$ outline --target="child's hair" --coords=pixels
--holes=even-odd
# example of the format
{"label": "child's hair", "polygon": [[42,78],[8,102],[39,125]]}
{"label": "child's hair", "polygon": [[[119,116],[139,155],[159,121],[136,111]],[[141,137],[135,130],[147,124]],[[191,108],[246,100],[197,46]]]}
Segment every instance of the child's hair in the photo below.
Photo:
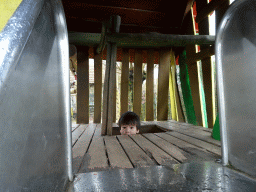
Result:
{"label": "child's hair", "polygon": [[131,125],[136,125],[136,127],[139,131],[140,125],[140,120],[139,116],[135,113],[130,111],[126,111],[128,112],[123,113],[120,118],[118,124],[119,124],[119,128],[121,128],[121,125],[128,125],[133,124]]}

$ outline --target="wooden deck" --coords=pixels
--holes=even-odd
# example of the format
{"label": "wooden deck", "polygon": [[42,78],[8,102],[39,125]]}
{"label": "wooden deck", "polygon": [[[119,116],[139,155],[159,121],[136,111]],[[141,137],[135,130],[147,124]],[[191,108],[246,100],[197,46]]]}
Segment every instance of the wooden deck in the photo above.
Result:
{"label": "wooden deck", "polygon": [[123,136],[119,135],[115,136],[101,136],[101,124],[86,124],[82,125],[74,124],[72,126],[73,168],[73,173],[80,173],[105,170],[119,168],[129,168],[144,167],[154,165],[169,165],[195,161],[213,161],[221,158],[221,143],[211,138],[211,129],[191,125],[174,121],[162,121],[160,122],[142,122],[142,125],[156,125],[167,131],[166,132],[156,133],[147,133],[128,136]]}

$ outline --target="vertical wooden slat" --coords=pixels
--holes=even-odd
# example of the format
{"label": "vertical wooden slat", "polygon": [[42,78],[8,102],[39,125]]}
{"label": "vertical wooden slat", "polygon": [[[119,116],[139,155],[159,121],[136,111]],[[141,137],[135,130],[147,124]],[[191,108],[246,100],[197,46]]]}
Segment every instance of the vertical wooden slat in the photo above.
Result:
{"label": "vertical wooden slat", "polygon": [[82,124],[88,124],[89,122],[89,55],[87,46],[86,48],[79,47],[78,49],[77,62],[77,123]]}
{"label": "vertical wooden slat", "polygon": [[177,78],[175,78],[175,88],[176,102],[177,106],[178,120],[180,122],[185,122],[184,112],[183,114],[183,112],[181,103],[179,94],[177,82]]}
{"label": "vertical wooden slat", "polygon": [[173,52],[171,52],[170,59],[170,63],[169,80],[169,85],[170,95],[171,109],[172,119],[177,121],[178,119],[177,106],[175,90],[176,89],[175,76],[175,71],[176,67],[175,60],[175,56]]}
{"label": "vertical wooden slat", "polygon": [[115,98],[116,92],[115,93],[116,87],[116,61],[117,51],[117,47],[115,43],[111,43],[111,48],[108,48],[108,54],[110,55],[111,59],[110,61],[107,61],[107,66],[108,64],[110,65],[109,86],[109,90],[108,107],[108,112],[107,129],[107,133],[108,135],[112,135],[112,125],[115,114],[113,114],[115,110],[114,109],[115,105],[116,106],[114,98]]}
{"label": "vertical wooden slat", "polygon": [[[104,86],[103,95],[103,112],[101,132],[102,135],[106,135],[107,126],[108,110],[108,103],[109,87],[109,81],[110,71],[110,67],[109,62],[106,63],[105,74]],[[111,55],[107,53],[107,56],[106,61],[110,61],[111,57]],[[110,50],[109,46],[112,46],[108,44],[107,46],[108,46],[107,50]]]}
{"label": "vertical wooden slat", "polygon": [[140,50],[135,50],[135,54],[134,71],[134,99],[133,106],[133,110],[139,117],[141,114],[141,108],[142,90],[142,51]]}
{"label": "vertical wooden slat", "polygon": [[158,91],[157,114],[157,120],[160,121],[167,120],[168,118],[168,101],[169,81],[169,73],[170,61],[170,57],[171,51],[167,49],[161,49],[159,55],[159,65],[158,84]]}
{"label": "vertical wooden slat", "polygon": [[[202,63],[203,79],[204,85],[204,89],[206,102],[207,116],[208,123],[208,127],[211,128],[213,127],[213,119],[212,115],[213,110],[212,105],[212,90],[211,71],[211,61],[210,57],[208,57],[204,59],[203,58]],[[204,19],[198,24],[199,28],[199,34],[202,35],[209,35],[209,24],[208,17],[207,17]],[[199,0],[201,1],[197,1],[196,7],[198,12],[202,11],[207,4],[207,0]],[[201,50],[207,49],[210,46],[206,45],[202,45],[200,46]]]}
{"label": "vertical wooden slat", "polygon": [[[116,66],[115,67],[115,72],[114,70],[115,75],[115,79],[114,77],[113,82],[114,80],[113,84],[114,88],[113,89],[113,123],[117,122],[116,121]],[[115,64],[116,65],[116,61]]]}
{"label": "vertical wooden slat", "polygon": [[121,78],[121,113],[120,115],[128,111],[128,95],[129,77],[129,50],[127,49],[123,49],[122,69]]}
{"label": "vertical wooden slat", "polygon": [[146,121],[153,121],[154,119],[153,101],[154,97],[154,62],[155,58],[154,54],[154,50],[148,50],[147,55],[148,56],[147,61],[147,67],[146,92]]}
{"label": "vertical wooden slat", "polygon": [[198,125],[201,126],[203,125],[202,120],[202,115],[200,97],[199,85],[198,76],[198,72],[197,63],[192,61],[193,59],[192,55],[194,55],[196,51],[195,49],[195,45],[189,45],[186,47],[187,59],[187,63],[189,76],[191,92],[194,106],[195,113]]}
{"label": "vertical wooden slat", "polygon": [[[198,125],[202,126],[202,115],[200,97],[199,84],[198,77],[198,73],[197,62],[192,62],[194,61],[193,58],[196,52],[196,50],[195,45],[189,45],[185,47],[187,48],[186,49],[187,62],[189,77],[190,85],[192,97],[194,107],[196,118]],[[195,33],[194,31],[193,20],[191,12],[190,11],[185,20],[187,28],[187,29],[186,33],[189,35],[194,35]]]}
{"label": "vertical wooden slat", "polygon": [[102,94],[102,54],[96,54],[94,58],[94,123],[101,123],[101,112]]}

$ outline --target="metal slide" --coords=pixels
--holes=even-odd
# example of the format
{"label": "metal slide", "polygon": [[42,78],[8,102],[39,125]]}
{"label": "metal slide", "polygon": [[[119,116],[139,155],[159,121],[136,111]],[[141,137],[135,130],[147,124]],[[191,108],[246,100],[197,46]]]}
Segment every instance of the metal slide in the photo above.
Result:
{"label": "metal slide", "polygon": [[236,0],[227,11],[222,20],[217,36],[215,49],[216,49],[217,72],[218,86],[219,106],[221,135],[222,141],[222,148],[223,164],[225,165],[230,164],[236,168],[255,177],[256,175],[256,91],[256,0]]}
{"label": "metal slide", "polygon": [[65,17],[62,5],[60,0],[23,0],[0,34],[0,142],[0,191],[63,191],[68,180],[72,180],[71,142],[70,107],[69,84],[69,57],[67,31]]}

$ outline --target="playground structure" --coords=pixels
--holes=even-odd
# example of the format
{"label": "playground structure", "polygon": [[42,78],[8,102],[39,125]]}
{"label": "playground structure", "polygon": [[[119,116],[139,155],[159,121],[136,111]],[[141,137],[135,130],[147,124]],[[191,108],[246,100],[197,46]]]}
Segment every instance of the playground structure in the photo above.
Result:
{"label": "playground structure", "polygon": [[[176,6],[181,14],[167,29],[163,27],[172,15],[162,7],[153,11],[149,4],[145,4],[150,21],[137,15],[141,5],[124,5],[119,13],[115,7],[122,6],[112,1],[108,4],[99,5],[100,0],[90,4],[80,2],[45,0],[23,0],[0,32],[0,81],[1,167],[0,191],[63,191],[100,190],[109,191],[126,190],[130,191],[143,190],[199,190],[253,191],[255,187],[255,130],[254,126],[255,94],[255,69],[254,64],[256,3],[252,0],[237,0],[230,7],[228,1],[213,0],[209,3],[203,0],[190,1]],[[142,64],[145,58],[148,66],[146,106],[146,121],[142,123],[146,126],[158,126],[163,132],[153,132],[129,137],[113,136],[115,129],[115,63],[118,59],[122,62],[121,113],[127,110],[129,61],[134,60],[134,91],[133,112],[141,113],[141,94]],[[175,76],[175,56],[180,55],[179,65],[182,65],[184,47],[187,54],[186,65],[189,76],[192,99],[194,103],[194,118],[186,106],[186,121]],[[218,85],[218,96],[221,142],[210,138],[214,122],[212,100],[210,55],[216,54]],[[77,54],[77,125],[71,125],[69,67],[70,58]],[[95,66],[95,79],[99,79],[95,85],[94,124],[89,124],[88,59],[94,56]],[[209,128],[202,128],[203,124],[196,61],[202,60],[208,124]],[[152,67],[154,63],[159,63],[157,121],[153,121],[153,97]],[[207,33],[207,15],[216,8],[217,38]],[[196,19],[199,24],[199,35],[194,35],[192,17],[189,17],[191,5],[197,3],[198,14]],[[101,68],[104,57],[106,57],[106,66],[103,97],[101,97],[102,72]],[[168,100],[168,93],[171,98],[172,110],[172,120],[167,122]],[[110,16],[103,21],[95,10],[102,11],[101,7],[105,8],[105,17]],[[76,54],[70,54],[69,44],[75,45],[77,50]],[[201,52],[196,53],[194,44],[200,44]],[[122,156],[127,166],[120,164],[118,155]],[[81,25],[71,24],[74,19],[81,21]],[[92,25],[90,29],[84,29],[82,24]],[[103,114],[101,117],[101,103],[103,103]],[[227,165],[231,166],[241,172],[230,169]],[[134,20],[135,24],[129,23],[129,18]],[[81,16],[81,11],[86,10],[85,14]],[[77,15],[73,14],[77,6]],[[118,58],[121,49],[122,58]],[[214,162],[221,159],[221,163]]]}

